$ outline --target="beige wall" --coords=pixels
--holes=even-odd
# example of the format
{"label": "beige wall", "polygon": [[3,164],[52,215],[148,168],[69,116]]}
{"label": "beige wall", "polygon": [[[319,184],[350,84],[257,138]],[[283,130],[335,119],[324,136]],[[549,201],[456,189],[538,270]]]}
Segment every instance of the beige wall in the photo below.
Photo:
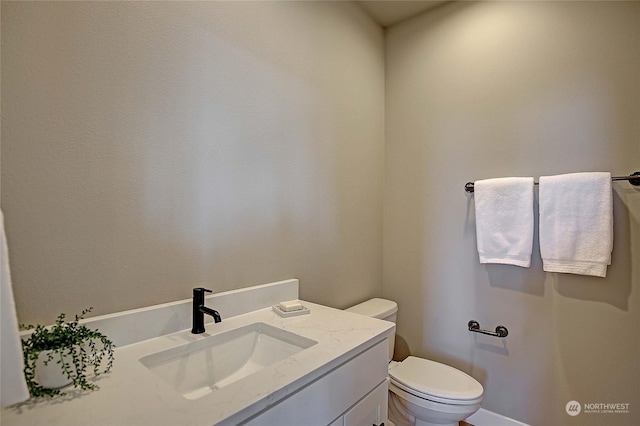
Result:
{"label": "beige wall", "polygon": [[[530,269],[501,265],[480,266],[476,252],[473,198],[465,196],[464,182],[499,176],[536,176],[595,170],[626,174],[640,169],[640,3],[576,2],[467,2],[447,5],[389,29],[386,38],[386,99],[384,268],[383,295],[399,302],[397,356],[409,352],[453,364],[479,379],[486,389],[484,408],[535,425],[636,425],[640,412],[640,192],[627,183],[614,183],[615,245],[607,279],[543,272],[537,242]],[[564,405],[572,399],[584,403],[630,402],[633,414],[567,416]],[[511,332],[505,340],[468,333],[466,326],[474,318],[486,329],[503,323]]]}
{"label": "beige wall", "polygon": [[6,220],[19,321],[51,323],[60,311],[75,313],[90,305],[98,315],[190,297],[193,286],[201,285],[220,291],[294,277],[301,278],[301,297],[340,308],[382,293],[382,184],[384,121],[384,74],[383,31],[355,3],[313,2],[99,2],[2,2],[2,206]]}

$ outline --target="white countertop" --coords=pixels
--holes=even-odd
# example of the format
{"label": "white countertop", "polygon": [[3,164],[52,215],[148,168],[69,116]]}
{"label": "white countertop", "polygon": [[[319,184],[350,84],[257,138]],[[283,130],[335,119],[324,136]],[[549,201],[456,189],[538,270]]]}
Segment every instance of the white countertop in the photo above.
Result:
{"label": "white countertop", "polygon": [[[302,303],[312,311],[309,315],[281,318],[269,307],[227,319],[217,324],[207,324],[205,334],[193,335],[189,329],[116,348],[114,370],[95,381],[101,389],[91,392],[69,392],[67,396],[9,407],[2,410],[0,419],[3,426],[23,425],[34,426],[42,425],[87,426],[195,425],[236,424],[278,402],[391,334],[395,324],[307,302]],[[187,400],[139,362],[141,357],[255,322],[262,322],[314,340],[319,343],[284,360],[196,400]]]}

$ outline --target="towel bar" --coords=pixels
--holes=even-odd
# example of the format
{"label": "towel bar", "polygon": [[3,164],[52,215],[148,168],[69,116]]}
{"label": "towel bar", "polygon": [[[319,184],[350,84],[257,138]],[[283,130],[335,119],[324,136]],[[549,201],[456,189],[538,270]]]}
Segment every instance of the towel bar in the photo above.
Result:
{"label": "towel bar", "polygon": [[480,326],[478,322],[474,320],[468,321],[468,331],[475,332],[492,336],[497,337],[504,338],[508,335],[508,331],[506,327],[499,325],[496,327],[495,332],[488,330],[480,329]]}
{"label": "towel bar", "polygon": [[[615,176],[611,178],[612,181],[616,181],[627,180],[631,184],[635,186],[640,186],[640,171],[637,171],[628,176]],[[465,191],[468,193],[474,193],[474,182],[467,182],[465,185]],[[534,182],[534,185],[538,185],[538,182]]]}

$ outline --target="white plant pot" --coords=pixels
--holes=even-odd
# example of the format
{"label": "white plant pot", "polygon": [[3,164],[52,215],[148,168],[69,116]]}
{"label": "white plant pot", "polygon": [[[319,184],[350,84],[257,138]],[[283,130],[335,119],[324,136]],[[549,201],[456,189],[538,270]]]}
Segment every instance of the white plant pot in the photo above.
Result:
{"label": "white plant pot", "polygon": [[[66,386],[72,383],[72,379],[71,381],[64,372],[62,364],[57,362],[61,360],[61,355],[59,351],[46,350],[41,352],[35,364],[35,381],[44,388],[53,389],[58,389]],[[69,364],[73,369],[73,364],[71,356],[66,353],[62,355],[63,361]],[[44,361],[48,359],[49,353],[53,352],[53,358],[45,365]]]}

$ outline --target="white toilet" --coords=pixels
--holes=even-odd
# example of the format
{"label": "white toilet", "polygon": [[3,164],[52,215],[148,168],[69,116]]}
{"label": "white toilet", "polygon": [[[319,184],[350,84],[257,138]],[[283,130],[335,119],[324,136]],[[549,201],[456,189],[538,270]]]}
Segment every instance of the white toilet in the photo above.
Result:
{"label": "white toilet", "polygon": [[[395,339],[395,334],[389,338],[389,420],[398,426],[412,425],[421,426],[458,426],[459,422],[469,417],[479,409],[483,394],[483,386],[469,375],[452,367],[426,359],[410,356],[401,362],[392,361]],[[389,300],[374,298],[347,309],[347,311],[389,321],[396,323],[397,304]]]}

